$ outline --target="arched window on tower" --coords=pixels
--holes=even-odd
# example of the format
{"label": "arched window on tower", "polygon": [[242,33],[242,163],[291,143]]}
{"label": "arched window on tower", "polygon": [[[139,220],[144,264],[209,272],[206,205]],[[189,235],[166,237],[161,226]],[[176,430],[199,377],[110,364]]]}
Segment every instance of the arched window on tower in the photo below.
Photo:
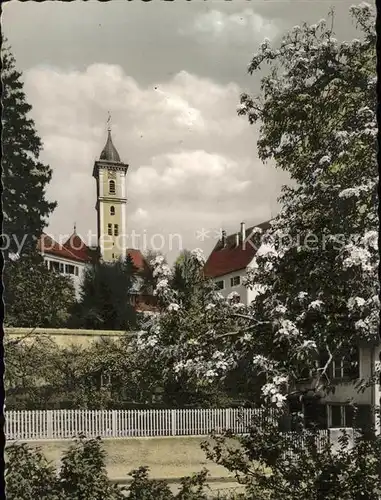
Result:
{"label": "arched window on tower", "polygon": [[111,194],[115,194],[115,182],[114,180],[110,180],[109,183],[109,193]]}
{"label": "arched window on tower", "polygon": [[116,207],[112,206],[110,208],[110,215],[113,216],[115,215],[115,208]]}

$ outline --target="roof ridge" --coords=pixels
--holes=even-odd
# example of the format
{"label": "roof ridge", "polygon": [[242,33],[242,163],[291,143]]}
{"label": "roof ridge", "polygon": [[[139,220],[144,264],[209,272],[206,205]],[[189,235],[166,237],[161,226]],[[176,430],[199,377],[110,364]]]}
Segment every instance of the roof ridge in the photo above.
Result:
{"label": "roof ridge", "polygon": [[[81,241],[86,248],[90,248],[89,247],[85,242],[81,236],[79,234],[75,232],[74,234],[73,232],[65,242],[63,245],[64,246],[65,246],[71,242],[72,238],[76,237],[77,238]],[[73,249],[76,250],[81,250],[79,249]]]}

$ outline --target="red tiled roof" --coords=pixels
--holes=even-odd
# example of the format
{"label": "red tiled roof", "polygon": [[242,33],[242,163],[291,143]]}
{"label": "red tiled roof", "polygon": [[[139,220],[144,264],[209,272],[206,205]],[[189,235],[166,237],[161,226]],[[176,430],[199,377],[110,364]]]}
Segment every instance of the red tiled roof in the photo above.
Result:
{"label": "red tiled roof", "polygon": [[129,255],[132,259],[134,265],[138,270],[139,271],[143,271],[147,269],[148,265],[143,255],[140,250],[134,249],[127,249],[126,251],[126,255]]}
{"label": "red tiled roof", "polygon": [[90,261],[89,252],[89,248],[83,241],[79,235],[74,232],[63,245],[63,247],[70,251],[74,255],[79,259],[83,261]]}
{"label": "red tiled roof", "polygon": [[79,253],[74,253],[73,250],[64,245],[61,245],[48,235],[43,232],[37,244],[37,249],[45,254],[56,256],[63,258],[74,261],[84,262],[89,260],[87,256],[85,259],[84,255],[80,255]]}
{"label": "red tiled roof", "polygon": [[[204,276],[211,278],[215,278],[221,276],[244,269],[247,267],[254,257],[257,249],[248,242],[244,245],[240,244],[236,246],[236,233],[226,237],[226,245],[224,248],[221,241],[218,242],[209,257],[204,267]],[[245,239],[249,237],[255,227],[258,227],[265,231],[270,227],[269,221],[251,227],[246,230]]]}

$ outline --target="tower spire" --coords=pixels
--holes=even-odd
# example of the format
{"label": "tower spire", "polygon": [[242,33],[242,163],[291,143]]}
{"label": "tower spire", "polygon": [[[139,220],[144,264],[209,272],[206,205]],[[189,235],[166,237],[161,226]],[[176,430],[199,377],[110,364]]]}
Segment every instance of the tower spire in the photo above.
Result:
{"label": "tower spire", "polygon": [[102,151],[101,156],[100,154],[100,159],[103,160],[111,161],[121,163],[120,157],[118,152],[115,147],[112,141],[111,132],[111,114],[112,113],[108,112],[108,116],[107,123],[108,132],[106,144]]}

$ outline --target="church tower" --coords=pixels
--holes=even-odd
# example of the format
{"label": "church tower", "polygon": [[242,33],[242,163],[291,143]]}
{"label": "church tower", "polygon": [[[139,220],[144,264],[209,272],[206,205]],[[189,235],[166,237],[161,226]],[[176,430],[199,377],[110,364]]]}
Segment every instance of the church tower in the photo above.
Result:
{"label": "church tower", "polygon": [[97,217],[97,233],[100,256],[103,261],[112,261],[126,254],[126,205],[127,201],[126,194],[126,175],[128,168],[128,164],[123,163],[112,141],[111,132],[111,128],[109,127],[106,145],[100,155],[99,160],[94,161],[93,176],[96,180],[97,194],[97,201],[96,205]]}

